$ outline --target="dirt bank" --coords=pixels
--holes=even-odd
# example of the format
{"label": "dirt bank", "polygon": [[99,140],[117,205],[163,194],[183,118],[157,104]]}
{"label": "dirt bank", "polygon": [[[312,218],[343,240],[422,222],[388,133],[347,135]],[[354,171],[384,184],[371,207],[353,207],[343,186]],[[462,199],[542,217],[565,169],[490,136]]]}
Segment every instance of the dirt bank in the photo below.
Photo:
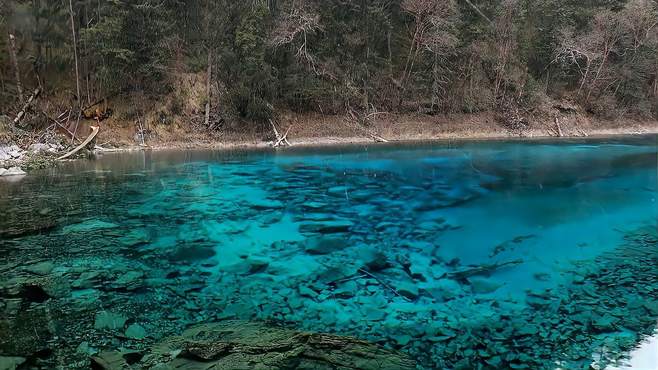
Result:
{"label": "dirt bank", "polygon": [[[501,123],[494,114],[490,113],[430,116],[419,114],[387,114],[368,122],[366,126],[351,122],[342,116],[330,116],[315,114],[290,114],[281,115],[277,122],[280,130],[286,130],[290,127],[288,138],[292,145],[325,145],[366,142],[373,142],[372,134],[390,141],[406,141],[452,139],[523,138],[560,137],[554,118],[545,117],[530,121],[520,127],[509,127]],[[254,126],[238,131],[229,128],[213,132],[191,129],[187,123],[175,122],[167,125],[153,125],[145,142],[147,146],[154,149],[183,148],[181,149],[202,148],[262,147],[268,146],[274,135],[268,125]],[[559,117],[561,133],[563,137],[575,137],[643,134],[658,133],[658,122],[622,119],[611,121],[594,119],[581,114],[570,114]],[[138,149],[140,139],[132,125],[119,123],[108,120],[102,127],[97,144],[103,147],[121,149]]]}

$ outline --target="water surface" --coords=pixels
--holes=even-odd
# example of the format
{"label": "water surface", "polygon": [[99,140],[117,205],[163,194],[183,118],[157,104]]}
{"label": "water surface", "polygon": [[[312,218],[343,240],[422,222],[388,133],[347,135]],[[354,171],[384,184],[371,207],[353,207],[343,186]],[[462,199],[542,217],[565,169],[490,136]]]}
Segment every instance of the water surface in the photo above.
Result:
{"label": "water surface", "polygon": [[656,136],[627,138],[560,141],[503,141],[335,147],[276,151],[239,151],[147,152],[106,155],[95,161],[77,161],[12,182],[0,182],[0,311],[0,355],[25,357],[32,367],[62,366],[86,368],[88,356],[101,350],[123,348],[138,349],[193,324],[233,318],[271,320],[296,328],[355,336],[410,353],[424,368],[587,368],[593,361],[602,366],[622,358],[654,331],[658,319],[657,176],[658,168]]}

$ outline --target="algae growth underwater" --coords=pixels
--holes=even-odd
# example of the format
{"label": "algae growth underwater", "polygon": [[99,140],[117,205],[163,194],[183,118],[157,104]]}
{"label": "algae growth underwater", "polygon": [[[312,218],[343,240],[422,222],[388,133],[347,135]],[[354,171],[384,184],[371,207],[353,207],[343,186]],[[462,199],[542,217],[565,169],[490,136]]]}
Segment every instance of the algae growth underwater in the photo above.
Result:
{"label": "algae growth underwater", "polygon": [[[143,152],[106,155],[94,161],[77,161],[0,185],[0,362],[10,368],[103,368],[199,368],[232,368],[221,363],[226,356],[236,361],[236,346],[223,345],[221,351],[198,338],[215,329],[245,335],[239,347],[260,345],[272,335],[300,339],[300,330],[354,337],[378,346],[384,354],[380,363],[356,362],[345,352],[330,358],[316,351],[310,356],[308,339],[295,356],[273,345],[280,357],[259,356],[265,363],[241,363],[247,368],[314,368],[537,369],[576,369],[621,367],[629,353],[655,332],[658,319],[657,136],[637,137],[550,141],[500,141],[346,146],[284,150]],[[194,326],[195,348],[181,334]],[[184,342],[182,350],[162,350]]]}

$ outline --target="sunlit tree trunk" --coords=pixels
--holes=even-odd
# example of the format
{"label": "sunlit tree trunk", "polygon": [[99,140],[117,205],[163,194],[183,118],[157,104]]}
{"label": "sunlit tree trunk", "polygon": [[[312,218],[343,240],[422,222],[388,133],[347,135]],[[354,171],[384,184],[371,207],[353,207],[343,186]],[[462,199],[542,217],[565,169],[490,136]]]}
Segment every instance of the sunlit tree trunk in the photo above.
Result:
{"label": "sunlit tree trunk", "polygon": [[77,43],[77,38],[75,28],[73,7],[72,4],[72,0],[69,0],[69,7],[71,28],[72,32],[73,46],[74,59],[75,65],[75,69],[76,87],[78,104],[81,108],[81,94],[80,89],[79,70],[78,66]]}
{"label": "sunlit tree trunk", "polygon": [[80,84],[78,64],[77,45],[77,39],[75,30],[74,15],[72,3],[72,0],[69,0],[69,5],[71,28],[72,32],[74,57],[75,67],[76,89],[77,93],[76,98],[77,98],[78,110],[77,118],[74,130],[72,136],[71,141],[71,145],[74,142],[82,113],[82,99],[80,89]]}
{"label": "sunlit tree trunk", "polygon": [[24,102],[23,89],[20,75],[20,71],[17,58],[16,52],[16,48],[15,37],[13,34],[9,33],[8,35],[9,41],[8,45],[10,57],[13,68],[15,72],[15,77],[18,97],[21,104]]}
{"label": "sunlit tree trunk", "polygon": [[212,69],[212,49],[209,47],[208,54],[207,78],[206,85],[206,94],[205,117],[205,123],[206,127],[209,126],[210,115],[211,105],[211,91]]}

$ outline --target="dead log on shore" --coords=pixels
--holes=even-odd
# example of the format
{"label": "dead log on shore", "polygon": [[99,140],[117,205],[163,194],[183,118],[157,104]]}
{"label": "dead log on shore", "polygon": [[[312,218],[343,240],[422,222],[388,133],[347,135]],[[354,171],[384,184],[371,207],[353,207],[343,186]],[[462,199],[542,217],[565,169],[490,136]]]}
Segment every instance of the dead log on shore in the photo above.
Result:
{"label": "dead log on shore", "polygon": [[[45,111],[41,110],[40,114],[48,120],[53,123],[46,129],[42,135],[42,137],[48,133],[52,128],[55,133],[57,130],[60,130],[60,133],[67,136],[73,134],[66,126],[70,119],[71,113],[70,109],[63,112],[59,115],[57,119],[50,117]],[[66,115],[66,122],[59,121]],[[76,137],[75,140],[81,142],[83,141]],[[37,141],[41,141],[40,137]]]}
{"label": "dead log on shore", "polygon": [[292,146],[290,142],[286,139],[292,127],[292,125],[288,127],[288,128],[284,134],[285,135],[281,135],[277,129],[276,126],[272,120],[270,118],[269,122],[272,128],[275,135],[275,140],[272,146],[275,148],[282,146]]}
{"label": "dead log on shore", "polygon": [[386,143],[390,141],[380,136],[369,130],[365,127],[367,122],[374,116],[382,114],[386,114],[386,112],[374,112],[369,114],[362,117],[360,114],[350,107],[348,105],[347,113],[350,118],[350,121],[354,124],[347,126],[352,126],[358,130],[366,134],[376,142]]}
{"label": "dead log on shore", "polygon": [[559,137],[563,137],[563,133],[561,129],[559,118],[557,115],[554,117],[556,128],[557,128],[557,132]]}
{"label": "dead log on shore", "polygon": [[22,109],[18,114],[13,121],[13,125],[16,126],[22,119],[25,115],[26,115],[27,111],[35,99],[39,96],[41,92],[41,88],[36,88],[33,93],[28,100],[24,105]]}
{"label": "dead log on shore", "polygon": [[88,136],[86,140],[82,142],[79,146],[62,156],[56,159],[59,160],[63,160],[70,157],[78,152],[91,143],[94,138],[95,138],[99,131],[99,127],[97,126],[90,126],[92,130],[92,133]]}

